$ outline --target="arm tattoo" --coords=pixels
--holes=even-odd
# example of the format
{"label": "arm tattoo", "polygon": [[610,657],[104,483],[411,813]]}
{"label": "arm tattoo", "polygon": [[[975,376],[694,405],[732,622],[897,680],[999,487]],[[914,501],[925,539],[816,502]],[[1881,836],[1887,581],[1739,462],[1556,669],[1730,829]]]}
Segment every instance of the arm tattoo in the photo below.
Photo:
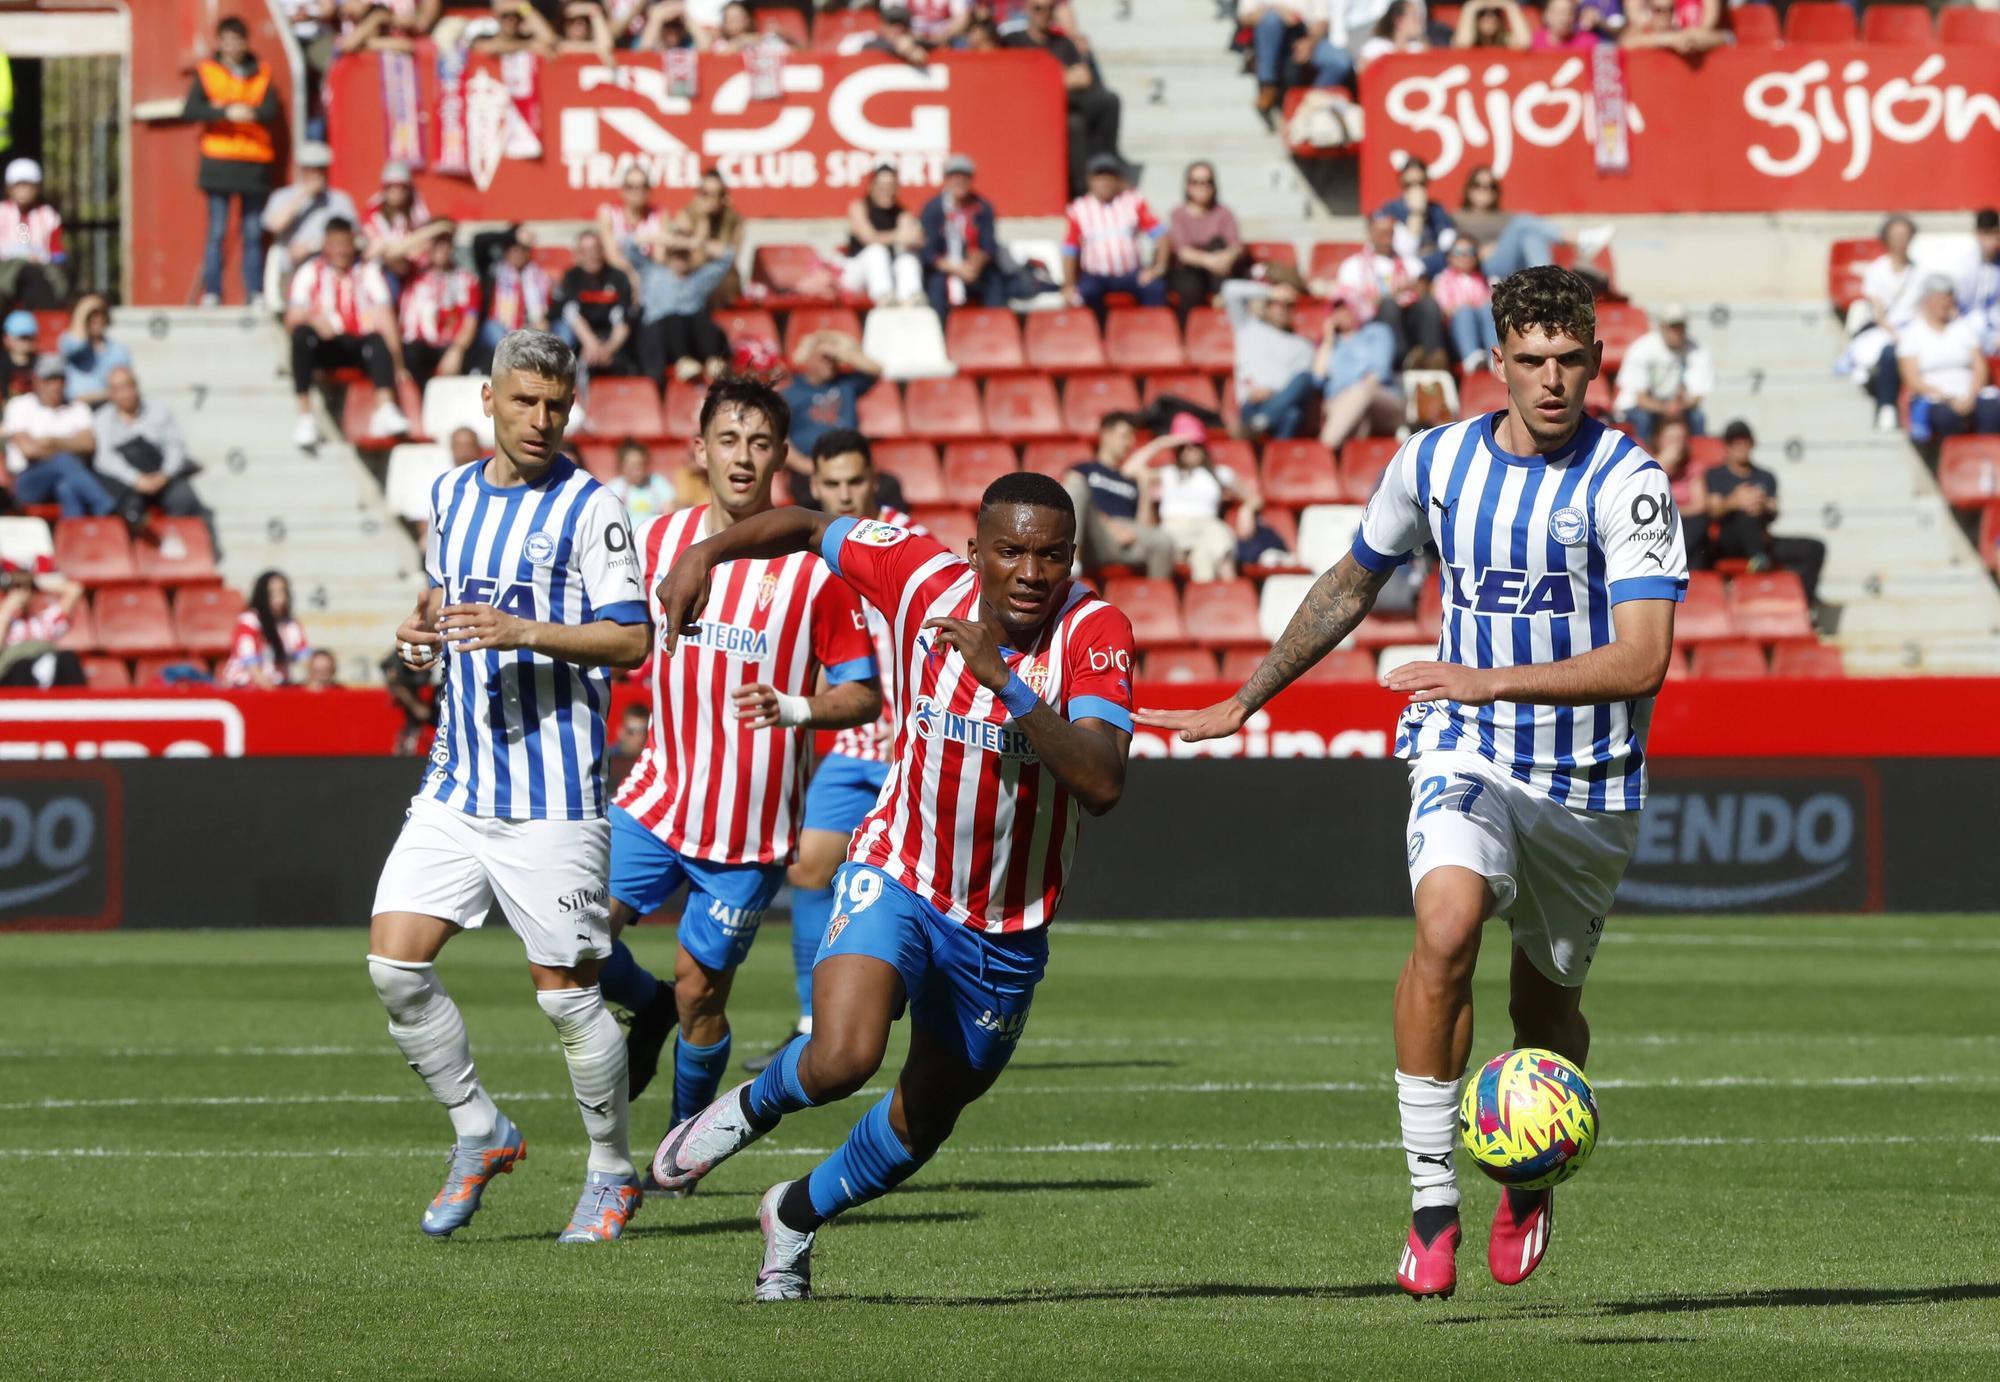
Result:
{"label": "arm tattoo", "polygon": [[1348,556],[1318,578],[1282,636],[1234,698],[1253,713],[1345,639],[1368,612],[1390,573],[1373,573]]}

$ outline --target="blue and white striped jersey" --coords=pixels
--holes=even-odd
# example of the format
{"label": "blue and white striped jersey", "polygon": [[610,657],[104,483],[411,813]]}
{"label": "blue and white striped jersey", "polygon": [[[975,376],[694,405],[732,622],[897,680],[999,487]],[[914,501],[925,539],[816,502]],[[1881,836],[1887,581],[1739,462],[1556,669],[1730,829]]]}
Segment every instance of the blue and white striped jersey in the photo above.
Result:
{"label": "blue and white striped jersey", "polygon": [[[1497,445],[1494,414],[1414,434],[1399,450],[1366,510],[1352,547],[1356,561],[1377,572],[1394,566],[1430,542],[1438,547],[1443,604],[1439,660],[1480,668],[1560,661],[1613,642],[1612,608],[1628,599],[1684,599],[1687,583],[1685,547],[1667,475],[1633,440],[1586,417],[1569,446],[1551,457],[1514,455]],[[1582,707],[1497,703],[1472,708],[1448,701],[1410,706],[1398,730],[1398,757],[1443,750],[1474,751],[1562,803],[1588,809],[1638,810],[1645,794],[1644,745],[1653,702],[1646,699]]]}
{"label": "blue and white striped jersey", "polygon": [[[618,498],[568,458],[560,455],[539,483],[500,488],[489,481],[484,460],[442,475],[433,486],[425,565],[431,586],[444,588],[443,604],[485,603],[527,620],[578,625],[607,620],[625,624],[647,623],[649,615],[627,513]],[[606,718],[612,689],[610,668],[575,666],[529,650],[450,652],[439,698],[438,732],[420,794],[474,816],[512,820],[597,818],[605,815]]]}

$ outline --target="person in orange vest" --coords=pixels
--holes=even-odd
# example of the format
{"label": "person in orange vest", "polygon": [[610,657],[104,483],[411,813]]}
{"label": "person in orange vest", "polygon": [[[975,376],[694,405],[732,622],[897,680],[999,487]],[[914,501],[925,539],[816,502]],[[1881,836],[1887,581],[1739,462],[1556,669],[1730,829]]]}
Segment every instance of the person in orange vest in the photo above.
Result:
{"label": "person in orange vest", "polygon": [[281,109],[269,66],[256,59],[248,49],[248,29],[241,19],[231,16],[218,23],[216,56],[199,64],[186,104],[184,119],[202,124],[198,186],[207,194],[209,210],[207,243],[202,266],[202,304],[220,303],[223,258],[232,198],[240,205],[241,270],[246,302],[256,302],[263,283],[262,209],[273,188],[277,157],[275,133],[281,121]]}

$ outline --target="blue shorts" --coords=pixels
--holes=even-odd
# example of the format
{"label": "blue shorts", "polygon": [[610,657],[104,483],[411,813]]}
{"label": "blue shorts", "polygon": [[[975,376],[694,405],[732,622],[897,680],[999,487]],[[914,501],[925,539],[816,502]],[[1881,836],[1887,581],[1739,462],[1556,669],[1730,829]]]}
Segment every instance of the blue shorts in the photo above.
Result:
{"label": "blue shorts", "polygon": [[826,756],[818,765],[808,787],[802,828],[851,835],[875,805],[888,772],[888,763],[857,759],[843,754]]}
{"label": "blue shorts", "polygon": [[839,955],[866,955],[894,965],[902,979],[912,1020],[955,1042],[965,1063],[973,1069],[998,1071],[1007,1064],[1024,1029],[1035,988],[1045,972],[1048,950],[1047,932],[1043,928],[999,940],[953,920],[875,867],[849,862],[837,871],[834,915],[814,964]]}
{"label": "blue shorts", "polygon": [[611,807],[609,894],[642,916],[658,911],[685,882],[689,890],[679,927],[679,942],[698,963],[711,970],[732,970],[747,957],[764,913],[785,879],[786,867],[781,864],[719,864],[685,857],[675,852],[627,811]]}

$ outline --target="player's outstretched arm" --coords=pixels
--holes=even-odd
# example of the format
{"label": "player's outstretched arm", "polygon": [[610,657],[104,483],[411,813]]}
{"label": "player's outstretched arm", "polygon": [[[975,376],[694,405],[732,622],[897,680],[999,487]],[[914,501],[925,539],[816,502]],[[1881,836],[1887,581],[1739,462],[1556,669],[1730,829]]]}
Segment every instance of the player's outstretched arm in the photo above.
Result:
{"label": "player's outstretched arm", "polygon": [[565,624],[526,620],[485,604],[456,604],[443,607],[437,626],[447,645],[456,652],[526,650],[578,666],[605,666],[627,671],[644,663],[652,636],[647,622],[621,623],[606,619],[584,624]]}
{"label": "player's outstretched arm", "polygon": [[1367,614],[1394,567],[1377,572],[1364,567],[1350,553],[1316,581],[1279,640],[1233,697],[1198,711],[1137,710],[1139,723],[1179,731],[1183,741],[1192,742],[1227,737],[1238,732],[1251,715],[1342,642]]}
{"label": "player's outstretched arm", "polygon": [[678,639],[705,604],[709,578],[715,568],[728,561],[744,559],[774,559],[802,551],[817,551],[832,517],[816,510],[785,507],[749,517],[688,548],[657,583],[656,592],[662,608],[661,652],[672,657]]}
{"label": "player's outstretched arm", "polygon": [[1390,689],[1406,693],[1411,702],[1450,700],[1465,705],[1482,705],[1497,700],[1528,704],[1583,706],[1650,697],[1659,691],[1670,663],[1676,602],[1670,599],[1634,599],[1615,604],[1612,613],[1616,641],[1577,656],[1552,662],[1482,670],[1443,662],[1412,662],[1392,670],[1382,683]]}
{"label": "player's outstretched arm", "polygon": [[738,687],[731,692],[735,718],[751,729],[800,727],[835,730],[871,723],[881,715],[882,699],[878,680],[866,679],[846,682],[809,696],[790,696],[762,683]]}

